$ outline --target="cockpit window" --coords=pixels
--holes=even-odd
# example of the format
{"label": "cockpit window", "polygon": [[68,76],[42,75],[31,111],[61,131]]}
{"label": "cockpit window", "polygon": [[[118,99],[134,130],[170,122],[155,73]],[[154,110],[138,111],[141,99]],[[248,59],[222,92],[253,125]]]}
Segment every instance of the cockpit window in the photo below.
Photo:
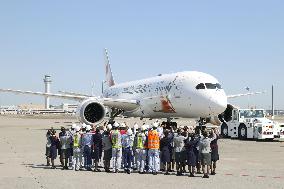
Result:
{"label": "cockpit window", "polygon": [[201,83],[197,85],[196,88],[196,89],[200,90],[198,89],[205,89],[205,87],[204,83]]}
{"label": "cockpit window", "polygon": [[221,85],[218,83],[215,84],[211,83],[205,83],[207,89],[222,89]]}
{"label": "cockpit window", "polygon": [[217,88],[216,84],[209,83],[205,83],[207,89],[216,89]]}
{"label": "cockpit window", "polygon": [[197,85],[196,88],[197,89],[222,89],[222,87],[219,83],[213,84],[215,83],[207,83],[203,84],[205,83],[201,83]]}
{"label": "cockpit window", "polygon": [[218,82],[216,85],[218,89],[222,89],[222,87]]}

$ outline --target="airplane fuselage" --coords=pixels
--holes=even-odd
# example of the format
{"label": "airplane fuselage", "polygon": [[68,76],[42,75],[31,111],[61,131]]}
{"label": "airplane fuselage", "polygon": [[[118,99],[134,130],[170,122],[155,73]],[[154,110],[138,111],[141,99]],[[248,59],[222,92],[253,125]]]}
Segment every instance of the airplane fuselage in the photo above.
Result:
{"label": "airplane fuselage", "polygon": [[138,100],[140,104],[139,108],[126,112],[123,114],[132,117],[163,118],[183,117],[187,118],[208,117],[215,116],[225,111],[227,104],[227,97],[224,91],[221,87],[217,79],[210,75],[202,72],[189,71],[187,72],[181,72],[156,76],[151,78],[124,83],[112,86],[104,91],[103,96],[107,98]]}

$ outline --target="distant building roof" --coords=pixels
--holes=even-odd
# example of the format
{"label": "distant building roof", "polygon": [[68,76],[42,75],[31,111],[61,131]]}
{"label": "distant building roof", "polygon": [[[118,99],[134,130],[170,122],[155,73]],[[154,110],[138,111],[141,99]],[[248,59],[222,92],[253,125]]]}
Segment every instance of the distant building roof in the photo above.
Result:
{"label": "distant building roof", "polygon": [[31,110],[29,109],[35,110],[44,109],[45,108],[44,104],[20,104],[22,105],[18,105],[18,108],[22,110]]}

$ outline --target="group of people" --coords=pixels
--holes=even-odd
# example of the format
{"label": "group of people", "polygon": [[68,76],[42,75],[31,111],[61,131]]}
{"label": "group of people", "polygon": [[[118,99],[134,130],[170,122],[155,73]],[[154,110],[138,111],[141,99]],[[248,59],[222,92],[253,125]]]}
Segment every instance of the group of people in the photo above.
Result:
{"label": "group of people", "polygon": [[130,174],[134,171],[138,171],[139,174],[149,173],[155,175],[161,172],[168,176],[172,172],[176,172],[177,177],[187,173],[186,168],[188,166],[189,176],[193,177],[197,174],[204,174],[203,178],[209,178],[209,174],[216,175],[216,163],[219,159],[217,139],[220,137],[217,129],[208,130],[190,129],[187,127],[179,128],[160,123],[156,121],[150,125],[144,124],[139,127],[136,123],[131,129],[126,123],[119,124],[118,122],[106,123],[102,127],[98,127],[82,124],[78,125],[74,125],[68,130],[63,127],[57,137],[56,132],[52,127],[46,134],[47,139],[46,152],[47,166],[56,169],[54,160],[59,156],[60,162],[63,169],[86,170],[90,171],[101,172],[99,164],[103,159],[104,170],[107,172],[112,172],[116,173],[124,170],[125,173]]}

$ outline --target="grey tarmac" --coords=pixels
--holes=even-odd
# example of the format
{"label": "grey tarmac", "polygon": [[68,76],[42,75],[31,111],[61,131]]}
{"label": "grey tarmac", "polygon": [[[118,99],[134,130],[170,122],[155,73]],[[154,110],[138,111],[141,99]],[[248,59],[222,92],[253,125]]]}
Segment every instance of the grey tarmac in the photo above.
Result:
{"label": "grey tarmac", "polygon": [[[219,139],[220,159],[217,169],[217,175],[212,176],[208,179],[202,179],[200,174],[193,178],[186,176],[178,177],[174,175],[167,176],[160,174],[156,176],[150,175],[141,175],[134,173],[130,175],[121,173],[117,174],[107,173],[97,173],[84,171],[76,172],[71,170],[51,169],[44,166],[45,162],[45,144],[46,140],[45,136],[46,130],[52,126],[58,129],[62,126],[70,125],[70,122],[76,122],[76,119],[72,118],[57,117],[53,118],[47,117],[43,118],[39,116],[35,117],[31,116],[0,116],[0,188],[5,189],[24,188],[31,189],[48,188],[66,188],[70,189],[87,188],[115,188],[117,189],[122,188],[126,189],[155,188],[167,189],[180,188],[217,189],[228,188],[233,189],[254,188],[261,189],[284,188],[284,143],[280,141],[269,142],[243,141],[227,139]],[[142,123],[137,119],[129,119],[120,119],[119,121],[125,121],[131,125],[136,121]],[[183,125],[188,122],[181,120]],[[59,164],[58,158],[55,164]]]}

